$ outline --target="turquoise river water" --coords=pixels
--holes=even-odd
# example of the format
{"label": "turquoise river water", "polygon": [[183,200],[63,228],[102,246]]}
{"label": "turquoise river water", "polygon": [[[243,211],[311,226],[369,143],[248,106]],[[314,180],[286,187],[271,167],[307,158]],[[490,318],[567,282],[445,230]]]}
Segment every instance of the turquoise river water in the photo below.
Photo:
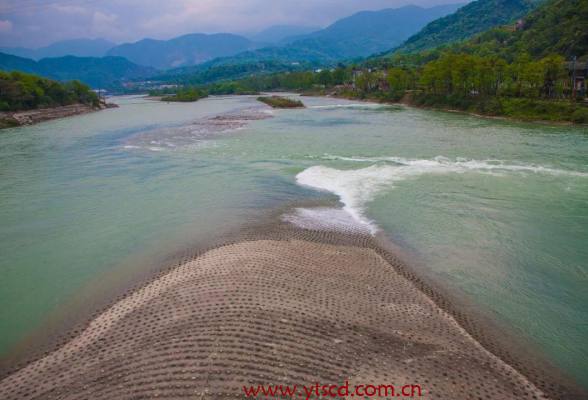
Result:
{"label": "turquoise river water", "polygon": [[89,286],[113,271],[129,278],[188,245],[231,231],[261,210],[300,200],[322,198],[340,199],[339,208],[298,209],[288,218],[303,225],[321,219],[335,225],[353,223],[372,233],[382,229],[395,242],[416,256],[429,274],[459,292],[537,347],[540,352],[588,388],[588,129],[584,127],[549,126],[492,120],[454,114],[322,98],[302,98],[308,107],[300,110],[271,110],[251,97],[214,97],[190,104],[168,104],[139,97],[113,98],[120,108],[0,132],[0,354],[6,354],[63,308]]}

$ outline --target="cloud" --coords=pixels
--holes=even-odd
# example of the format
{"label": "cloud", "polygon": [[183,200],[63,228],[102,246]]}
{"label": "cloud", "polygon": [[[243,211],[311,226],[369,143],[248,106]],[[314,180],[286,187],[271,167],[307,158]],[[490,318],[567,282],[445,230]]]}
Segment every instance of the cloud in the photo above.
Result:
{"label": "cloud", "polygon": [[92,20],[91,31],[91,36],[104,36],[109,38],[121,40],[120,39],[126,37],[126,32],[122,28],[118,26],[119,16],[115,14],[105,12],[97,11],[93,13]]}
{"label": "cloud", "polygon": [[3,33],[7,33],[12,31],[13,25],[11,21],[9,20],[0,20],[0,32]]}
{"label": "cloud", "polygon": [[64,14],[83,15],[89,14],[91,12],[88,9],[78,5],[65,5],[55,4],[50,7],[52,7],[59,12]]}
{"label": "cloud", "polygon": [[[219,32],[252,33],[274,25],[287,24],[311,26],[325,26],[356,11],[399,7],[408,4],[426,6],[453,3],[459,0],[246,0],[102,0],[98,1],[76,0],[53,0],[42,3],[31,0],[24,3],[20,0],[0,0],[0,34],[0,45],[38,47],[59,40],[83,37],[101,37],[118,42],[135,41],[145,37],[164,39],[188,33],[202,32],[207,33]],[[38,32],[31,31],[28,26],[37,26],[41,28]]]}
{"label": "cloud", "polygon": [[113,14],[104,13],[99,11],[95,11],[93,15],[93,20],[94,24],[105,24],[110,25],[117,21],[118,17],[117,15]]}

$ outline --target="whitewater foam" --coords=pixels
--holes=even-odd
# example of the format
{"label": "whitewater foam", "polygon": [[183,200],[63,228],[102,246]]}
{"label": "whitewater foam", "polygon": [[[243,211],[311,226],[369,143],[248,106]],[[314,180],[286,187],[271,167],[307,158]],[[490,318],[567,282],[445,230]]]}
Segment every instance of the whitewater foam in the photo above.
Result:
{"label": "whitewater foam", "polygon": [[347,212],[341,209],[326,207],[317,207],[315,208],[297,208],[291,212],[282,216],[282,219],[304,229],[329,231],[342,232],[352,234],[369,234],[373,232],[370,226],[359,222],[355,219]]}
{"label": "whitewater foam", "polygon": [[366,103],[347,103],[343,104],[319,105],[307,107],[313,109],[337,109],[341,108],[360,109],[384,109],[382,108],[390,109],[398,106],[393,106],[384,104]]}
{"label": "whitewater foam", "polygon": [[324,166],[315,166],[308,168],[297,175],[296,179],[298,184],[316,189],[335,193],[343,204],[343,208],[352,218],[368,227],[372,235],[379,229],[374,222],[365,216],[365,205],[383,190],[394,188],[394,183],[427,174],[476,173],[495,175],[503,175],[509,173],[532,173],[559,176],[588,177],[588,173],[584,172],[566,170],[531,164],[509,164],[501,160],[474,160],[460,159],[452,160],[445,157],[436,157],[432,159],[410,159],[399,157],[341,157],[326,154],[324,159],[360,162],[368,162],[374,164],[365,168],[346,170],[341,170]]}
{"label": "whitewater foam", "polygon": [[548,167],[540,165],[524,163],[513,163],[503,160],[496,159],[478,160],[474,160],[463,158],[457,158],[454,160],[442,156],[438,156],[431,159],[414,159],[399,157],[388,156],[380,157],[352,157],[332,155],[327,153],[320,157],[322,160],[335,160],[366,163],[392,163],[401,166],[407,166],[433,168],[437,167],[451,172],[456,169],[461,169],[465,171],[475,171],[482,172],[486,171],[507,172],[524,172],[565,176],[588,177],[588,172],[575,171]]}

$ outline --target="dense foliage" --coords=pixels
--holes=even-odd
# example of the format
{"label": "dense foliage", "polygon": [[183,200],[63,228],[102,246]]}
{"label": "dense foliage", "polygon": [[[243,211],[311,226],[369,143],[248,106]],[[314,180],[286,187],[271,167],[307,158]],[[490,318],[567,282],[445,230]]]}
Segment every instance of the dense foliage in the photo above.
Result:
{"label": "dense foliage", "polygon": [[582,59],[588,59],[588,0],[550,0],[524,18],[521,25],[516,29],[508,27],[494,29],[456,47],[458,51],[488,55],[495,55],[509,60],[513,59],[522,52],[527,52],[533,57],[544,57],[550,54],[559,54],[569,59],[575,56]]}
{"label": "dense foliage", "polygon": [[536,4],[537,0],[477,0],[468,4],[452,14],[434,21],[429,24],[418,33],[409,38],[404,44],[394,51],[403,53],[419,51],[434,48],[467,39],[485,30],[511,22],[527,14]]}
{"label": "dense foliage", "polygon": [[570,94],[570,81],[565,65],[565,59],[560,56],[550,56],[534,62],[527,54],[523,54],[509,64],[503,59],[491,56],[484,57],[476,55],[448,53],[443,55],[438,59],[427,63],[419,72],[419,78],[418,85],[425,93],[449,95],[457,94],[464,96],[503,96],[536,98],[540,97],[553,98],[560,98]]}
{"label": "dense foliage", "polygon": [[99,97],[89,87],[77,81],[62,83],[42,78],[37,76],[19,72],[14,72],[8,73],[0,72],[0,111],[15,111],[68,105],[78,103],[95,106],[99,106]]}

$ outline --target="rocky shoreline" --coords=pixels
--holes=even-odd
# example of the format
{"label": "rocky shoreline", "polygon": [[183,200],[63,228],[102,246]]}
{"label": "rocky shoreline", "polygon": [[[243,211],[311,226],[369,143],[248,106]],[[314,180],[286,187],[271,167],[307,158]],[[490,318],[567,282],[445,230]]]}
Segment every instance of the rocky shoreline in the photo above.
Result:
{"label": "rocky shoreline", "polygon": [[102,102],[98,107],[85,104],[75,104],[64,106],[40,109],[11,112],[0,112],[0,129],[19,126],[30,125],[50,120],[88,113],[98,111],[109,108],[114,108],[119,107],[115,104]]}

